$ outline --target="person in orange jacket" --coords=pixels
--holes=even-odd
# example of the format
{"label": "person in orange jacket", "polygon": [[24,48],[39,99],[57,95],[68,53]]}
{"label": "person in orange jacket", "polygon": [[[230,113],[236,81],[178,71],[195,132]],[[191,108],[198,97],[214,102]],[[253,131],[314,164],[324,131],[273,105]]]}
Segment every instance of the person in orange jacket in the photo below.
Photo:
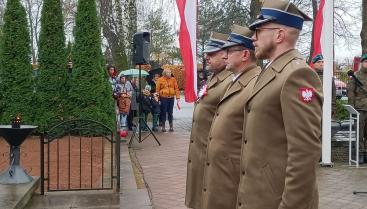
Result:
{"label": "person in orange jacket", "polygon": [[161,101],[161,116],[162,128],[162,132],[166,132],[165,125],[166,119],[168,113],[168,119],[170,128],[169,129],[170,132],[173,132],[173,114],[174,98],[176,97],[178,103],[180,98],[180,94],[177,81],[172,75],[171,71],[167,69],[163,71],[163,76],[159,78],[156,84],[156,92],[159,96]]}

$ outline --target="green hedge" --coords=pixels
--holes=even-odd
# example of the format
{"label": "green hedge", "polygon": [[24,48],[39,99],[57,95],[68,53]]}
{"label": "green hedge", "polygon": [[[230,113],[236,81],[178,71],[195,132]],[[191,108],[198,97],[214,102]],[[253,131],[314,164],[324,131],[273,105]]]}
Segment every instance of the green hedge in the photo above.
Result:
{"label": "green hedge", "polygon": [[8,0],[6,6],[4,17],[3,35],[0,44],[0,122],[4,124],[9,124],[10,120],[17,114],[20,114],[24,123],[32,123],[34,114],[32,104],[34,104],[33,97],[34,87],[32,78],[31,57],[30,37],[26,15],[26,12],[19,0]]}
{"label": "green hedge", "polygon": [[65,44],[64,28],[64,24],[61,4],[60,0],[44,0],[43,4],[41,20],[41,28],[39,42],[39,71],[36,92],[37,104],[35,122],[39,127],[42,132],[51,123],[55,121],[62,120],[65,116],[65,100],[67,96],[66,82],[67,80],[67,71],[66,67],[67,63]]}
{"label": "green hedge", "polygon": [[345,105],[349,103],[345,100],[341,100],[337,99],[336,102],[336,118],[338,121],[347,120],[349,118],[349,114],[347,110],[345,109],[343,105]]}
{"label": "green hedge", "polygon": [[114,106],[111,87],[108,81],[107,72],[104,68],[101,46],[101,34],[99,22],[100,22],[97,16],[96,3],[95,1],[85,0],[79,0],[77,8],[75,34],[75,41],[72,52],[73,56],[73,62],[74,66],[70,84],[70,89],[67,106],[71,118],[79,118],[96,120],[112,128],[114,127],[115,121]]}

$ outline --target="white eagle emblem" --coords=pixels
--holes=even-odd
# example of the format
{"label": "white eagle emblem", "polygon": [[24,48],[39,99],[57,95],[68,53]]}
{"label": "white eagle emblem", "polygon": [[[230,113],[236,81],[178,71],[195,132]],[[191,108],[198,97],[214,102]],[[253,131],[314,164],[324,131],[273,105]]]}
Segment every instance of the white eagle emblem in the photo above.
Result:
{"label": "white eagle emblem", "polygon": [[207,95],[208,87],[208,86],[206,83],[200,90],[198,94],[198,98],[201,99],[205,96]]}
{"label": "white eagle emblem", "polygon": [[306,103],[309,103],[313,101],[314,95],[314,89],[312,88],[301,88],[300,91],[301,96],[301,100]]}

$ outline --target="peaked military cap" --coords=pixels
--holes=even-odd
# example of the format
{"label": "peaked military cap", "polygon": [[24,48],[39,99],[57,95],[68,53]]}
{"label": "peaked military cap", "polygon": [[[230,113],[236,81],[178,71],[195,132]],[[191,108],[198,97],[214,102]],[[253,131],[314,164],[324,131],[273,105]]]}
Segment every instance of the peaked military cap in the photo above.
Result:
{"label": "peaked military cap", "polygon": [[225,44],[227,39],[228,39],[228,35],[216,32],[212,32],[210,38],[206,44],[205,48],[204,49],[203,53],[207,53],[216,52],[220,50],[222,50],[222,46]]}
{"label": "peaked military cap", "polygon": [[255,22],[250,25],[250,30],[254,30],[261,25],[265,23],[272,22],[302,30],[304,20],[305,21],[312,21],[312,18],[311,18],[299,9],[292,3],[287,0],[264,0],[263,5],[261,9],[260,14]]}
{"label": "peaked military cap", "polygon": [[249,28],[234,24],[231,29],[232,29],[231,33],[226,44],[222,47],[225,48],[226,48],[234,46],[241,45],[249,49],[254,50],[255,48],[253,44],[253,42],[251,38],[253,34],[253,30],[252,32]]}
{"label": "peaked military cap", "polygon": [[313,56],[312,63],[314,64],[319,61],[324,59],[322,54],[320,54],[316,55],[314,58]]}
{"label": "peaked military cap", "polygon": [[361,61],[359,62],[362,62],[366,60],[367,60],[367,54],[363,54],[361,57]]}

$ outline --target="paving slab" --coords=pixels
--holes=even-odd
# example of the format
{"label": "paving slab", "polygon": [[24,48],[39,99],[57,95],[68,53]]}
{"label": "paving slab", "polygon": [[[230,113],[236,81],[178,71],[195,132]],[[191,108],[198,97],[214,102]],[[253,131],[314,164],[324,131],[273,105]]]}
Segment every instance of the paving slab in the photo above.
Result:
{"label": "paving slab", "polygon": [[39,182],[39,178],[37,177],[33,177],[33,181],[29,183],[24,184],[8,185],[4,185],[0,184],[0,208],[3,209],[23,209],[28,202],[31,198],[34,191],[38,188]]}

